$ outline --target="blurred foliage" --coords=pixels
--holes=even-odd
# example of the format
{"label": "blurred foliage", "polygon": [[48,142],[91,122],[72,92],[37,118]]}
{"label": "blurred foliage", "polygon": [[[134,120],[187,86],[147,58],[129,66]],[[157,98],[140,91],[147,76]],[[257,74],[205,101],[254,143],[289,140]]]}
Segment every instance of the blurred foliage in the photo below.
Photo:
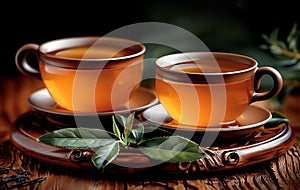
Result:
{"label": "blurred foliage", "polygon": [[262,38],[266,41],[267,45],[261,47],[268,52],[275,60],[272,66],[281,72],[283,78],[284,84],[283,88],[279,95],[277,96],[278,106],[282,106],[285,101],[287,96],[291,93],[300,93],[300,56],[298,44],[299,40],[300,32],[297,28],[297,23],[295,23],[287,35],[285,40],[279,39],[279,28],[275,28],[270,35],[262,34]]}
{"label": "blurred foliage", "polygon": [[294,24],[285,41],[278,39],[279,29],[280,28],[277,28],[271,32],[271,33],[268,37],[265,33],[262,36],[266,41],[269,44],[264,48],[269,51],[273,57],[277,60],[274,64],[274,66],[282,72],[284,79],[285,85],[289,85],[298,86],[300,87],[300,55],[299,50],[298,43],[300,32],[300,30],[297,30],[297,24]]}
{"label": "blurred foliage", "polygon": [[[257,60],[260,66],[268,66],[275,62],[273,58],[259,47],[260,33],[257,31],[264,30],[259,28],[257,22],[254,26],[249,23],[253,18],[246,14],[247,5],[237,7],[228,2],[204,1],[198,1],[197,5],[183,2],[179,4],[179,3],[162,2],[156,3],[151,1],[150,3],[145,2],[144,10],[141,10],[149,22],[150,21],[161,22],[175,25],[185,30],[198,37],[207,47],[211,51],[219,51],[237,53],[252,57]],[[174,49],[155,44],[147,44],[146,58],[157,58],[164,55],[175,52]],[[145,64],[145,75],[147,79],[153,77],[155,72],[154,63]],[[169,32],[168,36],[179,42],[184,44],[188,47],[192,45],[186,42],[188,41],[181,40],[175,32]],[[261,84],[261,89],[269,89],[272,81],[269,77],[264,77]],[[196,49],[194,48],[190,48],[190,52]]]}

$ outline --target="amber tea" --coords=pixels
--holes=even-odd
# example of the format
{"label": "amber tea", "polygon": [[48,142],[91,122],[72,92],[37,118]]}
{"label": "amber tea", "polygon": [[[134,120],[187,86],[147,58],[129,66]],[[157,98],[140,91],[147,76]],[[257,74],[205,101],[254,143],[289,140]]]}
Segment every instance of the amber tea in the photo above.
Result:
{"label": "amber tea", "polygon": [[66,58],[72,58],[83,59],[81,58],[88,59],[101,59],[117,58],[128,55],[132,54],[135,52],[133,50],[129,48],[123,49],[113,48],[115,47],[97,46],[93,47],[89,46],[81,46],[77,47],[74,47],[62,49],[50,52],[48,53],[57,57]]}

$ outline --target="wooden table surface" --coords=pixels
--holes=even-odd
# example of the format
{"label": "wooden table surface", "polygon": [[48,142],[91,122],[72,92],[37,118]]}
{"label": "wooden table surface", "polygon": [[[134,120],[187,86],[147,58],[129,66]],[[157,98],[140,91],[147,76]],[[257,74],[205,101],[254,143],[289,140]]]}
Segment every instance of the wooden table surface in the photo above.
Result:
{"label": "wooden table surface", "polygon": [[[174,176],[163,176],[154,173],[153,178],[131,177],[130,173],[117,177],[112,176],[106,177],[95,174],[96,173],[83,172],[62,167],[51,165],[28,155],[18,149],[11,143],[9,138],[10,130],[14,124],[15,120],[22,114],[31,109],[27,103],[27,98],[35,91],[44,87],[41,81],[18,75],[8,77],[1,78],[0,83],[0,169],[7,168],[10,172],[22,172],[26,171],[31,173],[27,173],[29,180],[40,179],[40,182],[29,184],[19,189],[112,189],[273,189],[299,189],[300,185],[300,133],[297,133],[293,130],[295,137],[293,146],[285,153],[279,157],[263,162],[242,168],[220,172],[199,174],[190,178],[186,177],[182,178]],[[0,173],[0,188],[5,176]]]}

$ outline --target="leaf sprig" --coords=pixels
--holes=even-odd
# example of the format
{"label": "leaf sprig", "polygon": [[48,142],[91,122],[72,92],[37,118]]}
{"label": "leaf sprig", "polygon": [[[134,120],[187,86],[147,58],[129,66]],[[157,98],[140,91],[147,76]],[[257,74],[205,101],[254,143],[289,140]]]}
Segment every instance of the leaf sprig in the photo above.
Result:
{"label": "leaf sprig", "polygon": [[278,109],[283,105],[285,101],[287,96],[293,91],[298,88],[300,88],[300,52],[299,43],[300,31],[297,27],[297,23],[295,23],[284,41],[279,39],[279,28],[274,29],[269,36],[265,34],[262,34],[262,38],[267,42],[266,50],[275,58],[273,65],[275,68],[279,70],[283,78],[284,85],[280,93],[273,99],[277,102]]}
{"label": "leaf sprig", "polygon": [[[202,150],[198,144],[186,138],[179,136],[161,136],[150,138],[144,138],[144,126],[141,122],[134,126],[134,117],[135,113],[133,112],[127,117],[117,114],[112,116],[112,126],[113,132],[106,131],[106,130],[90,128],[65,128],[53,131],[47,134],[41,135],[36,141],[47,144],[52,146],[74,148],[76,149],[81,148],[92,148],[96,150],[91,159],[93,165],[103,172],[105,167],[114,161],[120,152],[120,146],[124,146],[125,150],[131,147],[136,148],[148,157],[165,162],[187,162],[197,160],[206,157],[206,153]],[[123,130],[121,130],[119,125],[123,126]]]}
{"label": "leaf sprig", "polygon": [[268,37],[265,33],[262,36],[266,41],[269,45],[269,49],[272,54],[278,59],[280,59],[279,64],[282,66],[287,67],[291,67],[295,66],[300,63],[300,55],[298,46],[298,42],[300,34],[300,30],[297,30],[297,24],[294,24],[287,37],[286,41],[283,41],[278,38],[279,32],[279,28],[274,29]]}

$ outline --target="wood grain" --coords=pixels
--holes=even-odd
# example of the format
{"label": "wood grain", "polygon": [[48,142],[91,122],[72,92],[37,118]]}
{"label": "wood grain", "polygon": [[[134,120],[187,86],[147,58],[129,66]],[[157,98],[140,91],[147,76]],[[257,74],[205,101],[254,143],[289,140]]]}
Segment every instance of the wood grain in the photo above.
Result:
{"label": "wood grain", "polygon": [[3,168],[7,167],[15,170],[30,171],[31,173],[30,178],[34,179],[41,177],[46,176],[46,180],[36,184],[22,188],[23,189],[37,189],[41,190],[60,189],[68,190],[79,189],[149,189],[247,189],[251,190],[256,189],[290,189],[299,189],[300,185],[300,133],[295,134],[295,143],[288,151],[281,156],[270,161],[252,165],[242,168],[224,171],[194,175],[184,178],[177,178],[173,176],[161,176],[159,172],[147,174],[153,177],[145,178],[142,176],[132,176],[129,174],[123,177],[109,176],[104,176],[100,173],[84,172],[63,167],[59,167],[49,164],[25,154],[14,146],[9,140],[7,135],[10,131],[10,129],[16,118],[30,109],[27,104],[26,100],[29,95],[36,90],[42,88],[43,84],[37,80],[24,77],[18,75],[2,79],[0,83],[0,141],[0,167]]}

